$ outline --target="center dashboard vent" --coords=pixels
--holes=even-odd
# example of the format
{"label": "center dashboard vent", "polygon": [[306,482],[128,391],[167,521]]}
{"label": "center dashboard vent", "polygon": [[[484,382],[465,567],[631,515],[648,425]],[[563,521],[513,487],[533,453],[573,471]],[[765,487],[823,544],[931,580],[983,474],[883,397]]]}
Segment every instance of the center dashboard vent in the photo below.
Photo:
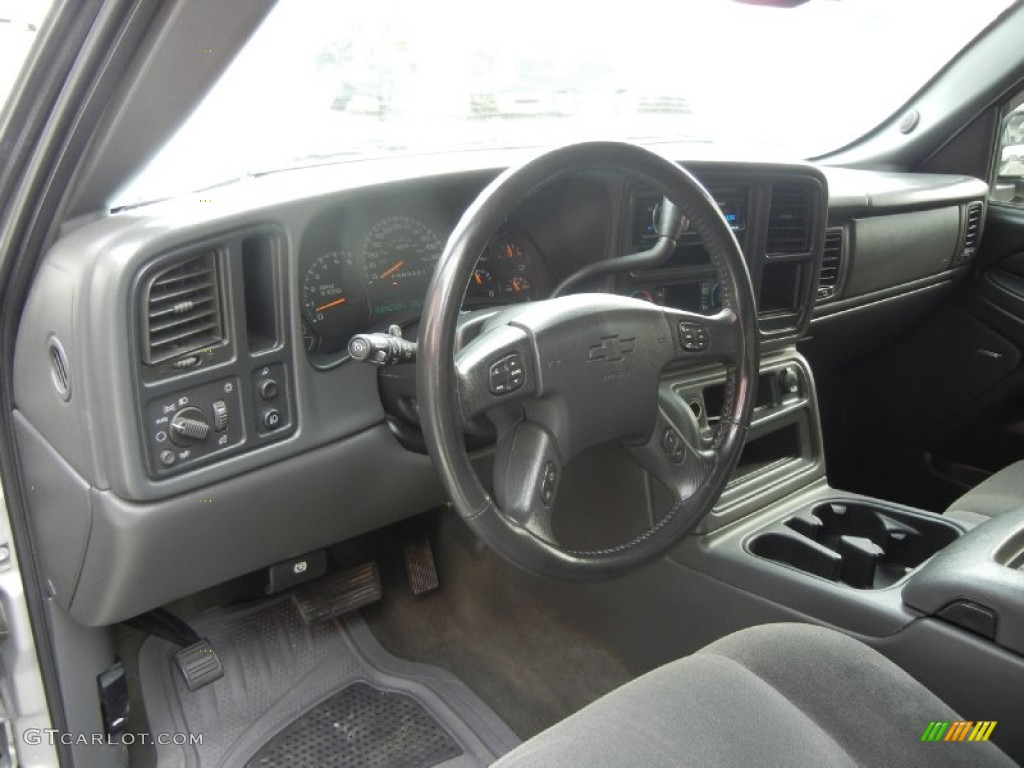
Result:
{"label": "center dashboard vent", "polygon": [[844,229],[828,230],[824,237],[823,257],[817,292],[817,300],[826,300],[835,297],[840,277],[845,236]]}
{"label": "center dashboard vent", "polygon": [[146,282],[143,309],[143,360],[148,365],[154,365],[196,350],[216,345],[225,340],[219,289],[216,252],[211,250],[177,263],[158,272]]}
{"label": "center dashboard vent", "polygon": [[806,188],[794,185],[779,184],[774,187],[771,199],[766,244],[766,254],[783,254],[806,253],[809,249],[811,214],[811,194]]}

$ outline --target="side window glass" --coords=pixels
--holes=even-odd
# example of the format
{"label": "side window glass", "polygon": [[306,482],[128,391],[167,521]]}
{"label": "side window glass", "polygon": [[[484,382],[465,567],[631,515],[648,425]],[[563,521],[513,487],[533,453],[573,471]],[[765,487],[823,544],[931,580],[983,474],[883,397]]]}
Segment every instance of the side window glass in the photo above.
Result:
{"label": "side window glass", "polygon": [[996,175],[991,196],[993,201],[1009,204],[1024,206],[1024,93],[1014,100],[1014,105],[1005,111],[1000,130],[998,155],[996,162]]}

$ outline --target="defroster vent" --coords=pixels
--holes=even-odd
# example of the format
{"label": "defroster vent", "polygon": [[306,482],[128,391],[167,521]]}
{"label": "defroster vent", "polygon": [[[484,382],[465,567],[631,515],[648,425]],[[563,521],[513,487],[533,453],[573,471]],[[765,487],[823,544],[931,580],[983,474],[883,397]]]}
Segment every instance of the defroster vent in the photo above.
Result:
{"label": "defroster vent", "polygon": [[824,241],[822,267],[820,273],[817,294],[818,300],[826,300],[834,297],[837,289],[841,272],[844,243],[844,231],[840,229],[826,231]]}
{"label": "defroster vent", "polygon": [[766,247],[767,254],[781,254],[804,253],[809,250],[809,245],[811,214],[811,195],[807,188],[794,185],[779,184],[773,188],[770,207]]}
{"label": "defroster vent", "polygon": [[144,305],[143,354],[146,365],[154,365],[194,351],[219,344],[225,339],[218,281],[216,251],[209,251],[180,262],[159,272],[147,281]]}

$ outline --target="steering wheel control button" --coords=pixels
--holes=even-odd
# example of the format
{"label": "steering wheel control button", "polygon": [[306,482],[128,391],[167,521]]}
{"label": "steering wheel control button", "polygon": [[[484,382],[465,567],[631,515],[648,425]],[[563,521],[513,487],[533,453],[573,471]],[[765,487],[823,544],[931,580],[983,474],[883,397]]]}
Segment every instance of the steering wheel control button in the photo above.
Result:
{"label": "steering wheel control button", "polygon": [[228,409],[224,400],[218,400],[212,403],[212,408],[214,416],[214,428],[216,432],[222,432],[227,429],[229,421]]}
{"label": "steering wheel control button", "polygon": [[542,470],[540,480],[540,498],[544,505],[550,506],[553,501],[557,489],[558,477],[558,470],[553,462],[547,461]]}
{"label": "steering wheel control button", "polygon": [[519,353],[513,353],[491,364],[489,371],[489,384],[491,393],[497,395],[503,395],[514,391],[522,387],[525,381],[525,372],[522,357]]}
{"label": "steering wheel control button", "polygon": [[682,462],[685,457],[685,444],[677,432],[670,427],[665,429],[662,438],[662,448],[666,456],[673,462],[678,464]]}
{"label": "steering wheel control button", "polygon": [[262,423],[265,429],[270,430],[274,430],[281,426],[282,422],[281,414],[278,410],[271,408],[264,412],[262,418]]}
{"label": "steering wheel control button", "polygon": [[266,401],[272,401],[278,396],[279,390],[277,381],[271,378],[267,378],[259,381],[257,386],[260,397]]}
{"label": "steering wheel control button", "polygon": [[678,326],[680,342],[682,347],[685,351],[694,352],[699,352],[708,349],[710,342],[708,330],[704,325],[697,323],[681,321]]}

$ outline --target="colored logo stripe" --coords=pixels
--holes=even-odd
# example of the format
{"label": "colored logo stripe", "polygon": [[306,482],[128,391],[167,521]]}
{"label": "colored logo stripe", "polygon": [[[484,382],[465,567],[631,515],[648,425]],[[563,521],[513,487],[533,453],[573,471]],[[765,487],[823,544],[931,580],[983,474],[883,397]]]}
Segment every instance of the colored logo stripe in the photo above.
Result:
{"label": "colored logo stripe", "polygon": [[975,741],[988,741],[998,721],[931,721],[922,734],[920,741],[946,741],[950,742]]}
{"label": "colored logo stripe", "polygon": [[971,741],[987,741],[989,738],[997,723],[997,721],[979,721],[967,739]]}

